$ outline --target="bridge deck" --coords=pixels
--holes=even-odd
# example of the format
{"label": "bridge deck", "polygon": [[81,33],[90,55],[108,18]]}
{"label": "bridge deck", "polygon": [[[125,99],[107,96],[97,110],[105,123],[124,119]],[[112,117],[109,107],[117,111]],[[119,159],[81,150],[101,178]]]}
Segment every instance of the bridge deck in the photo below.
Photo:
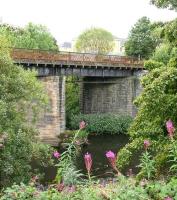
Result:
{"label": "bridge deck", "polygon": [[119,64],[130,65],[135,68],[138,67],[138,68],[142,66],[142,61],[140,61],[136,58],[123,56],[111,55],[91,54],[87,53],[65,52],[48,51],[33,49],[13,49],[12,54],[13,59],[16,61],[20,61],[20,62],[24,61],[40,63],[50,63],[57,64],[58,62],[63,63],[72,63],[86,65],[90,65],[97,66],[98,63],[103,65],[107,65],[115,67]]}
{"label": "bridge deck", "polygon": [[96,54],[82,53],[70,52],[50,51],[31,49],[13,49],[11,55],[15,63],[21,64],[28,68],[34,68],[38,70],[39,76],[58,75],[66,75],[89,76],[116,76],[114,77],[129,75],[131,70],[143,70],[143,62],[138,60],[137,58],[123,56],[111,55],[104,55]]}

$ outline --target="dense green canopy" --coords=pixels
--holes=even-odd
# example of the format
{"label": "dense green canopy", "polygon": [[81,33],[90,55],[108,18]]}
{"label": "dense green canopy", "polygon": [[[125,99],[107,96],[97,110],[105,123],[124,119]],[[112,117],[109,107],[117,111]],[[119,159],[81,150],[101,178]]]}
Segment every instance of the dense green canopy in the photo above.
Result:
{"label": "dense green canopy", "polygon": [[35,49],[54,50],[58,50],[57,42],[56,41],[49,31],[46,26],[40,25],[36,25],[32,23],[29,23],[28,25],[23,28],[15,27],[5,24],[0,25],[0,35],[4,35],[10,42],[12,47],[23,48],[27,48],[31,49],[35,48]]}
{"label": "dense green canopy", "polygon": [[175,0],[151,0],[151,3],[155,5],[160,8],[167,8],[177,10],[177,1]]}
{"label": "dense green canopy", "polygon": [[83,32],[78,38],[75,46],[77,51],[80,52],[95,53],[102,54],[106,54],[112,51],[114,47],[114,39],[113,35],[109,32],[101,28],[92,28]]}
{"label": "dense green canopy", "polygon": [[147,58],[151,55],[155,48],[157,44],[157,40],[153,37],[152,30],[152,25],[150,21],[147,17],[143,17],[141,18],[140,18],[136,24],[135,24],[130,32],[127,42],[125,44],[125,51],[128,56],[134,56],[142,58]]}
{"label": "dense green canopy", "polygon": [[[36,76],[36,72],[32,71],[25,70],[20,66],[14,65],[10,57],[10,49],[8,48],[9,44],[7,39],[1,36],[0,37],[0,139],[5,136],[5,137],[2,149],[0,149],[0,187],[8,185],[14,182],[19,183],[30,179],[31,169],[30,163],[34,154],[37,158],[39,154],[39,163],[41,158],[45,158],[45,156],[40,158],[41,154],[41,147],[43,152],[45,151],[44,155],[48,155],[49,148],[37,142],[36,135],[35,125],[34,123],[37,116],[41,109],[40,108],[44,107],[47,100],[44,90],[43,85],[37,80]],[[47,159],[50,160],[50,155]],[[47,160],[44,161],[47,163]]]}

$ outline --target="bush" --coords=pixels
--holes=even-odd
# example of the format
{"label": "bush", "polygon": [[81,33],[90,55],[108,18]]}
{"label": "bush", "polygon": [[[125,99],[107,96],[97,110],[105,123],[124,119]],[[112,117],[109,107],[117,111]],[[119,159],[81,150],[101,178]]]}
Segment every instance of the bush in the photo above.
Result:
{"label": "bush", "polygon": [[[30,132],[19,130],[18,132],[9,134],[0,153],[0,170],[1,174],[0,179],[0,187],[5,187],[10,185],[14,182],[18,183],[22,182],[27,183],[30,179],[33,174],[37,170],[42,166],[46,167],[47,166],[52,164],[52,155],[53,149],[47,145],[39,142],[33,142],[34,138],[33,137],[32,132]],[[32,169],[31,164],[33,160],[37,163],[36,169]]]}
{"label": "bush", "polygon": [[[35,153],[41,155],[42,151],[45,151],[40,147],[34,149],[34,144],[36,144],[36,135],[37,137],[36,124],[35,124],[38,115],[43,108],[46,107],[47,99],[45,92],[44,87],[37,79],[35,71],[25,70],[20,66],[15,65],[12,60],[10,56],[10,49],[6,47],[12,46],[7,39],[0,34],[0,102],[0,138],[6,137],[5,141],[3,138],[3,145],[0,151],[0,187],[3,186],[4,187],[10,185],[14,182],[18,183],[23,182],[27,182],[30,178],[31,172],[31,168],[30,164]],[[39,150],[41,152],[36,152]]]}
{"label": "bush", "polygon": [[159,62],[161,62],[165,64],[166,65],[169,61],[171,56],[170,56],[172,48],[170,44],[168,43],[163,43],[158,47],[157,47],[155,52],[153,56],[152,55],[152,60]]}
{"label": "bush", "polygon": [[156,182],[149,184],[148,184],[146,189],[148,193],[149,193],[151,198],[157,200],[162,200],[166,198],[166,197],[170,197],[175,200],[177,199],[177,180],[176,178],[172,178],[169,182],[165,183],[167,182]]}
{"label": "bush", "polygon": [[4,191],[3,192],[3,196],[0,198],[3,200],[33,200],[31,199],[38,200],[67,200],[71,199],[76,200],[82,199],[87,200],[100,200],[104,199],[119,200],[132,200],[130,199],[137,200],[144,200],[148,199],[148,195],[145,188],[142,187],[138,185],[138,186],[135,185],[135,181],[121,177],[117,183],[113,184],[109,184],[104,187],[101,187],[101,185],[94,183],[96,184],[90,183],[92,184],[78,185],[77,185],[72,192],[72,187],[64,187],[62,191],[60,192],[53,188],[49,189],[46,191],[41,191],[37,190],[34,186],[21,184],[22,185],[14,185],[10,188],[8,188]]}
{"label": "bush", "polygon": [[32,150],[32,143],[31,141],[32,137],[29,137],[28,133],[24,131],[19,130],[17,133],[12,133],[8,136],[7,140],[4,145],[4,147],[1,151],[0,161],[1,165],[0,164],[1,177],[0,186],[6,186],[11,184],[14,182],[18,183],[22,182],[26,182],[29,181],[31,173],[30,172],[31,168],[30,166],[30,162],[32,158],[31,152]]}
{"label": "bush", "polygon": [[135,179],[131,178],[127,178],[120,176],[116,183],[111,183],[107,184],[103,187],[102,185],[94,183],[87,184],[87,183],[81,185],[77,185],[77,187],[71,186],[65,186],[61,192],[58,187],[53,185],[55,188],[51,187],[45,191],[38,190],[36,187],[35,188],[33,182],[28,185],[21,184],[19,185],[14,184],[12,187],[5,189],[2,193],[0,197],[1,200],[60,200],[70,200],[68,199],[77,200],[81,199],[86,200],[100,200],[104,199],[117,200],[163,200],[168,197],[170,197],[175,200],[177,199],[177,180],[175,177],[167,182],[165,181],[156,181],[152,182],[148,181],[143,181],[139,184],[136,183]]}
{"label": "bush", "polygon": [[[134,151],[138,151],[139,147],[143,146],[143,140],[148,139],[151,143],[150,152],[151,150],[153,158],[155,161],[156,175],[154,176],[158,177],[161,175],[168,175],[175,172],[170,170],[174,163],[172,162],[167,162],[170,154],[171,154],[170,149],[172,142],[167,135],[168,135],[165,125],[166,121],[170,119],[173,121],[175,129],[177,126],[177,115],[176,117],[177,107],[176,101],[177,99],[177,92],[176,88],[177,84],[177,69],[173,67],[160,67],[162,68],[157,68],[149,72],[142,80],[143,91],[141,95],[134,101],[138,108],[138,112],[136,117],[130,127],[129,130],[130,139],[131,143],[120,150],[119,155],[119,159],[121,162],[121,167],[124,167],[124,165],[128,165],[129,160],[130,161]],[[134,141],[139,141],[141,142],[139,146],[135,146],[132,152],[132,148]],[[177,141],[177,136],[175,133],[174,137],[174,141]],[[174,155],[172,159],[175,159]],[[177,143],[174,144],[177,145]]]}
{"label": "bush", "polygon": [[144,62],[144,67],[148,70],[152,70],[156,68],[164,67],[164,64],[161,62],[156,61],[152,60],[149,60]]}
{"label": "bush", "polygon": [[8,187],[4,192],[3,190],[3,195],[0,199],[3,200],[32,200],[38,199],[37,197],[37,195],[38,197],[37,192],[35,187],[31,185],[26,185],[22,183],[19,185],[15,185],[17,184],[12,185],[12,187]]}
{"label": "bush", "polygon": [[79,122],[84,120],[86,123],[87,124],[86,129],[89,133],[93,133],[97,134],[97,135],[106,133],[109,134],[114,134],[127,133],[127,131],[132,121],[132,117],[128,116],[123,116],[112,114],[81,114],[79,115],[75,115],[71,120],[71,124],[70,128],[73,130],[77,130],[78,128]]}

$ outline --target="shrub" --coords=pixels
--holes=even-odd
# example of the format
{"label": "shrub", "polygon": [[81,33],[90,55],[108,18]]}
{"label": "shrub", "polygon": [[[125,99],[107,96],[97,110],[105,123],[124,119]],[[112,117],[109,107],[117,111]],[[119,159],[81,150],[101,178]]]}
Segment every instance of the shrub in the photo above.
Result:
{"label": "shrub", "polygon": [[144,62],[144,67],[148,70],[152,70],[156,68],[164,67],[164,64],[161,62],[156,61],[152,60],[149,60]]}
{"label": "shrub", "polygon": [[10,187],[9,187],[5,189],[7,190],[3,191],[3,195],[0,199],[3,200],[32,200],[38,199],[37,196],[38,196],[37,191],[35,187],[31,185],[26,185],[22,183],[19,185],[17,185],[15,184]]}
{"label": "shrub", "polygon": [[21,181],[25,182],[29,180],[30,176],[30,171],[31,167],[30,166],[30,162],[32,158],[31,152],[32,150],[32,144],[31,139],[26,132],[20,130],[16,133],[11,133],[4,145],[4,147],[1,151],[0,161],[1,165],[0,164],[1,178],[0,185],[6,186],[13,183],[13,182],[20,183]]}
{"label": "shrub", "polygon": [[23,185],[25,184],[18,185],[14,185],[10,188],[8,188],[4,191],[3,192],[3,196],[0,198],[3,200],[13,200],[17,199],[22,200],[33,200],[31,199],[38,200],[70,200],[68,199],[77,200],[81,199],[88,200],[100,200],[104,199],[119,200],[132,200],[130,199],[137,200],[144,200],[149,199],[148,196],[146,189],[138,185],[136,187],[135,182],[133,179],[129,179],[122,177],[120,177],[117,183],[112,184],[108,184],[104,187],[103,187],[99,184],[93,183],[81,185],[77,185],[74,189],[73,191],[71,187],[64,187],[62,191],[60,192],[53,188],[51,188],[46,191],[40,191],[36,189],[33,185]]}
{"label": "shrub", "polygon": [[32,158],[35,153],[38,154],[38,149],[42,154],[42,148],[34,148],[34,144],[37,142],[36,137],[37,133],[35,124],[38,115],[41,109],[43,109],[47,102],[47,97],[43,86],[37,79],[35,71],[25,70],[20,66],[13,64],[13,61],[10,56],[10,49],[6,47],[12,46],[4,36],[0,35],[0,103],[0,138],[6,137],[6,140],[3,139],[3,146],[0,150],[0,186],[8,186],[14,182],[18,183],[22,182],[26,182],[30,179],[31,171],[31,166],[30,166]]}
{"label": "shrub", "polygon": [[[141,95],[134,101],[138,108],[138,112],[136,117],[131,125],[129,129],[130,139],[131,143],[123,148],[120,150],[119,157],[120,160],[124,160],[124,164],[127,165],[130,160],[134,150],[126,151],[128,146],[133,146],[130,144],[135,140],[149,139],[152,144],[150,148],[152,152],[153,159],[155,160],[155,165],[157,176],[172,173],[169,170],[173,163],[167,162],[169,153],[169,146],[172,142],[168,135],[167,130],[165,126],[166,121],[170,119],[173,121],[175,129],[177,126],[177,116],[176,118],[177,106],[176,102],[177,96],[177,92],[176,88],[177,82],[177,69],[173,67],[161,67],[153,70],[143,77],[142,82],[144,89]],[[175,142],[177,137],[175,132],[174,137]],[[136,146],[135,149],[138,150],[139,146]],[[142,142],[140,146],[144,143]]]}
{"label": "shrub", "polygon": [[155,182],[147,185],[146,189],[148,193],[149,193],[151,198],[155,200],[163,200],[167,197],[170,197],[175,200],[177,199],[177,180],[176,178],[172,178],[169,182],[165,183],[167,182]]}
{"label": "shrub", "polygon": [[46,167],[47,166],[51,164],[52,164],[52,148],[47,145],[43,144],[39,142],[35,143],[33,137],[32,132],[30,132],[19,130],[18,132],[9,134],[9,135],[6,141],[2,150],[1,149],[0,164],[0,170],[1,174],[0,181],[0,186],[8,186],[12,184],[14,182],[18,183],[22,182],[27,183],[30,179],[33,173],[33,171],[31,165],[32,160],[35,160],[37,164],[36,170],[42,166]]}
{"label": "shrub", "polygon": [[32,158],[36,163],[39,167],[40,166],[45,167],[53,165],[52,152],[55,150],[49,145],[45,144],[38,141],[39,142],[33,143],[32,156]]}
{"label": "shrub", "polygon": [[106,133],[109,134],[115,134],[126,133],[132,121],[132,117],[128,116],[122,116],[114,114],[81,114],[79,115],[75,115],[71,120],[71,126],[70,128],[74,130],[78,129],[78,126],[79,122],[84,120],[86,123],[87,124],[86,129],[89,133],[102,134]]}
{"label": "shrub", "polygon": [[165,64],[165,65],[169,62],[170,58],[170,56],[172,48],[170,44],[168,43],[163,43],[155,49],[157,50],[155,51],[153,57],[152,55],[152,60],[159,62],[161,62]]}
{"label": "shrub", "polygon": [[117,200],[163,200],[168,197],[170,197],[175,200],[177,199],[177,180],[175,177],[167,182],[165,181],[159,181],[149,182],[151,181],[142,182],[139,184],[136,183],[135,179],[131,178],[127,178],[120,175],[116,183],[111,183],[107,184],[103,187],[102,185],[95,183],[83,184],[73,188],[69,186],[64,187],[62,191],[59,191],[51,186],[48,190],[44,191],[39,190],[31,183],[28,185],[23,184],[17,185],[15,184],[11,187],[5,189],[2,193],[0,197],[1,200],[60,200],[70,200],[68,199],[77,200],[81,199],[86,200],[100,200],[104,199]]}

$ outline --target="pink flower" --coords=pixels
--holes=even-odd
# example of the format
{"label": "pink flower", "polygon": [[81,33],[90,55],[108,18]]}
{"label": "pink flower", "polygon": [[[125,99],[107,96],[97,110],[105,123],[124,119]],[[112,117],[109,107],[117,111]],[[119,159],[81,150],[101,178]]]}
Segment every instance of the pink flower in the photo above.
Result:
{"label": "pink flower", "polygon": [[85,165],[88,172],[89,173],[90,173],[92,165],[92,158],[90,153],[89,155],[88,151],[84,156]]}
{"label": "pink flower", "polygon": [[173,139],[175,129],[173,125],[173,123],[170,118],[166,123],[166,126],[168,133],[170,139]]}
{"label": "pink flower", "polygon": [[165,197],[164,200],[173,200],[173,198],[169,197]]}
{"label": "pink flower", "polygon": [[54,157],[58,159],[59,157],[60,159],[60,153],[57,151],[56,150],[53,154]]}
{"label": "pink flower", "polygon": [[85,121],[81,121],[79,125],[80,130],[84,129],[86,126],[86,125]]}
{"label": "pink flower", "polygon": [[110,151],[109,150],[106,154],[106,157],[109,158],[115,159],[116,156],[114,152]]}
{"label": "pink flower", "polygon": [[144,140],[144,147],[146,151],[150,145],[150,144],[149,140]]}
{"label": "pink flower", "polygon": [[106,154],[106,156],[108,159],[113,169],[116,169],[116,156],[114,152],[110,151],[109,150]]}

